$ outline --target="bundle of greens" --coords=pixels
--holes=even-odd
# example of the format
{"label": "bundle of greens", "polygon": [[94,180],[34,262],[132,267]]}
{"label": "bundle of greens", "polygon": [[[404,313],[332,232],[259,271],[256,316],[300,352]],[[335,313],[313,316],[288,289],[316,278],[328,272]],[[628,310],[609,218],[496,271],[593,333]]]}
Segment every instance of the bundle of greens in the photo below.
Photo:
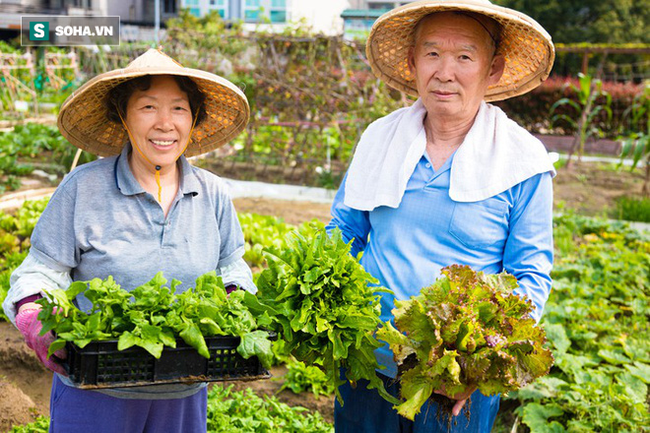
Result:
{"label": "bundle of greens", "polygon": [[396,408],[401,415],[412,420],[435,390],[444,390],[448,396],[465,392],[477,387],[485,396],[515,390],[548,373],[553,361],[551,351],[542,347],[546,341],[544,332],[529,315],[533,307],[530,300],[524,299],[512,292],[517,286],[516,278],[506,273],[487,275],[481,272],[476,273],[466,266],[452,265],[442,270],[443,275],[431,286],[422,289],[421,294],[408,300],[394,302],[395,329],[388,321],[377,333],[377,337],[388,342],[396,360],[401,383],[401,396],[405,401]]}
{"label": "bundle of greens", "polygon": [[373,335],[380,322],[380,306],[377,292],[387,290],[371,285],[377,282],[349,253],[351,246],[343,241],[340,230],[334,230],[330,238],[324,229],[301,232],[293,232],[286,240],[286,249],[267,248],[265,252],[269,267],[261,273],[257,281],[259,292],[257,296],[247,295],[250,309],[267,313],[273,321],[272,328],[281,336],[274,344],[274,353],[280,358],[292,355],[296,360],[321,368],[327,377],[327,383],[336,389],[337,398],[343,403],[337,387],[345,382],[340,377],[340,368],[345,369],[345,377],[353,383],[361,379],[369,380],[369,388],[376,388],[384,398],[394,403],[399,402],[387,393],[375,371],[379,366],[372,351],[382,345]]}
{"label": "bundle of greens", "polygon": [[[38,301],[43,307],[38,317],[43,324],[42,334],[53,330],[58,337],[49,348],[49,355],[64,347],[68,340],[83,348],[92,341],[118,339],[118,351],[134,346],[140,346],[159,359],[164,346],[175,348],[177,336],[181,338],[206,358],[210,357],[204,336],[238,336],[242,339],[236,351],[246,359],[255,354],[267,369],[272,361],[271,343],[268,332],[258,328],[270,323],[268,316],[255,317],[243,303],[244,291],[235,291],[228,295],[221,279],[212,271],[196,279],[196,286],[176,295],[175,291],[180,282],[172,279],[170,287],[165,286],[167,281],[160,272],[149,282],[129,292],[121,288],[110,275],[106,280],[94,279],[89,282],[74,282],[65,290],[50,291],[51,300],[44,298]],[[72,302],[79,293],[84,293],[93,306],[88,312],[81,311]]]}

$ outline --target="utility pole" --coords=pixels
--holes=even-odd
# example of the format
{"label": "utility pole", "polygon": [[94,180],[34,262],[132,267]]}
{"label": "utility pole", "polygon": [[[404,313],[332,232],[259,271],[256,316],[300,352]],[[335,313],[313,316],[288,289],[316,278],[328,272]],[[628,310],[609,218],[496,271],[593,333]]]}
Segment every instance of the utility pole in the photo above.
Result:
{"label": "utility pole", "polygon": [[154,0],[155,6],[155,44],[157,49],[159,47],[159,43],[160,37],[159,39],[160,21],[160,0]]}

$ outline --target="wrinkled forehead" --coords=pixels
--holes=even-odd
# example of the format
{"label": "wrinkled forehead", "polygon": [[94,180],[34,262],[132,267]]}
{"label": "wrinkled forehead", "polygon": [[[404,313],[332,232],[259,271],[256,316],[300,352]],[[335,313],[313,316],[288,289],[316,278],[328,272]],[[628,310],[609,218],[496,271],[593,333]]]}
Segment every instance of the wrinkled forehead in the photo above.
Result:
{"label": "wrinkled forehead", "polygon": [[432,36],[443,33],[454,36],[470,38],[478,42],[482,42],[487,46],[497,47],[500,30],[499,24],[494,20],[484,15],[472,12],[456,11],[446,11],[433,13],[422,18],[417,24],[414,29],[412,42],[414,46],[421,42],[423,36]]}

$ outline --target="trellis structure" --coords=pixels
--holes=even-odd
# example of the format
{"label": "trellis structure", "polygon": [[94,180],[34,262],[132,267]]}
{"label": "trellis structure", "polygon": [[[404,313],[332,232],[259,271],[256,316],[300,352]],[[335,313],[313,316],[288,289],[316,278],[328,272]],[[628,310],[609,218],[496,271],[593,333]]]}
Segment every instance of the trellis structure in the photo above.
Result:
{"label": "trellis structure", "polygon": [[[629,44],[621,45],[591,44],[556,44],[556,53],[572,53],[582,55],[581,71],[584,75],[588,73],[590,59],[597,55],[602,55],[597,68],[602,76],[605,59],[611,54],[620,54],[639,55],[644,57],[644,60],[621,65],[616,65],[616,69],[630,66],[632,69],[631,73],[620,76],[613,77],[614,81],[642,81],[650,78],[650,45],[646,44]],[[632,71],[636,68],[637,72]]]}
{"label": "trellis structure", "polygon": [[[20,100],[20,91],[26,92],[32,97],[36,114],[38,114],[38,105],[36,99],[36,91],[34,87],[33,79],[28,80],[32,85],[32,87],[27,86],[19,77],[27,76],[31,78],[35,76],[35,67],[31,53],[29,51],[23,54],[15,53],[0,53],[0,71],[2,78],[2,86],[9,95],[8,101],[3,100],[3,105]],[[6,106],[2,108],[6,111],[13,111],[14,107],[10,108]]]}
{"label": "trellis structure", "polygon": [[[0,87],[5,97],[2,98],[3,109],[8,112],[16,110],[15,104],[28,96],[32,101],[35,114],[39,113],[38,93],[43,90],[47,82],[56,91],[60,91],[70,86],[72,81],[79,75],[79,69],[76,52],[72,50],[68,52],[43,52],[43,67],[39,69],[33,50],[29,49],[23,53],[0,53],[0,71],[2,82]],[[64,77],[70,77],[69,81]]]}

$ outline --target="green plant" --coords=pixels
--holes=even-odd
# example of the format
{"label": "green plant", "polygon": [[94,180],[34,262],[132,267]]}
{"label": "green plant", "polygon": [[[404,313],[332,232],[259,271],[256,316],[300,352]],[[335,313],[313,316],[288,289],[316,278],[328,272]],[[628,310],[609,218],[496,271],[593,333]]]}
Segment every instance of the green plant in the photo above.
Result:
{"label": "green plant", "polygon": [[49,417],[40,416],[33,422],[25,425],[17,426],[13,426],[9,433],[48,433],[50,424],[50,420]]}
{"label": "green plant", "polygon": [[650,221],[650,198],[637,198],[622,196],[616,202],[616,212],[619,219],[630,221],[644,222],[649,223]]}
{"label": "green plant", "polygon": [[[47,198],[35,201],[25,201],[17,211],[13,215],[6,213],[0,211],[0,305],[4,300],[9,289],[10,279],[11,273],[22,263],[28,252],[30,245],[30,237],[38,218],[46,206],[48,199]],[[6,319],[4,312],[0,307],[0,319]]]}
{"label": "green plant", "polygon": [[[58,338],[50,345],[48,356],[64,347],[67,342],[73,342],[81,348],[92,342],[118,338],[118,351],[134,346],[140,346],[159,359],[164,346],[176,347],[176,336],[180,337],[206,358],[210,356],[203,336],[224,335],[234,335],[242,338],[237,350],[246,360],[255,354],[264,366],[269,367],[272,359],[271,343],[266,332],[257,328],[268,323],[268,317],[260,317],[258,321],[243,303],[245,291],[235,291],[228,295],[221,279],[212,271],[197,278],[195,287],[176,295],[175,291],[180,282],[174,279],[169,287],[165,286],[167,282],[160,272],[149,282],[129,292],[123,289],[109,276],[106,280],[94,279],[89,282],[73,282],[67,290],[58,289],[48,292],[51,299],[45,298],[36,301],[44,307],[38,317],[43,324],[43,332],[54,331]],[[89,312],[80,311],[73,301],[82,292],[93,305]]]}
{"label": "green plant", "polygon": [[207,432],[212,433],[229,433],[233,432],[250,433],[335,433],[332,425],[324,421],[321,415],[317,412],[309,412],[303,407],[291,407],[281,402],[274,396],[259,397],[249,389],[241,391],[234,391],[232,385],[226,387],[217,384],[208,392],[207,423]]}
{"label": "green plant", "polygon": [[633,171],[642,160],[645,166],[645,176],[642,191],[646,196],[650,196],[650,81],[646,81],[644,90],[635,97],[627,112],[631,120],[630,125],[642,125],[645,118],[645,124],[640,131],[636,130],[627,132],[629,134],[621,135],[617,138],[621,143],[621,148],[619,168],[621,167],[624,159],[631,157],[634,159],[630,169]]}
{"label": "green plant", "polygon": [[279,391],[288,389],[297,394],[306,391],[311,391],[314,396],[325,395],[330,395],[334,393],[334,386],[328,382],[328,378],[319,367],[305,365],[303,362],[290,359],[286,364],[287,372],[283,377],[284,381]]}
{"label": "green plant", "polygon": [[[341,378],[341,368],[345,371],[345,378],[353,383],[361,379],[369,380],[369,388],[375,388],[387,400],[397,404],[396,399],[389,395],[375,371],[379,367],[373,351],[381,346],[373,334],[380,321],[379,292],[387,290],[374,285],[378,282],[350,255],[350,245],[343,242],[340,230],[334,230],[330,237],[321,227],[291,233],[286,242],[286,249],[271,248],[265,249],[268,266],[257,279],[258,295],[249,304],[251,309],[267,313],[273,321],[271,327],[281,336],[274,344],[274,351],[279,358],[293,356],[297,360],[322,369],[329,385],[335,387],[337,398],[342,401],[337,387],[344,382]],[[252,302],[259,302],[257,307],[252,307]]]}
{"label": "green plant", "polygon": [[251,267],[262,267],[264,263],[263,248],[270,247],[282,248],[284,245],[284,238],[294,227],[285,223],[282,219],[271,216],[267,216],[251,213],[242,213],[237,215],[244,234],[245,246],[245,251],[244,258]]}
{"label": "green plant", "polygon": [[529,386],[505,396],[504,405],[516,404],[515,418],[508,421],[506,412],[499,415],[499,431],[515,431],[511,424],[524,424],[532,433],[553,432],[641,432],[650,430],[650,417],[647,404],[648,382],[650,375],[650,328],[649,324],[650,244],[647,237],[623,224],[566,213],[555,218],[555,231],[562,230],[565,236],[572,236],[575,247],[557,254],[552,275],[554,284],[541,321],[556,361],[549,374]]}
{"label": "green plant", "polygon": [[[570,98],[562,98],[554,103],[551,107],[550,111],[552,124],[559,120],[563,120],[576,130],[574,142],[570,151],[567,165],[570,165],[572,156],[577,148],[578,154],[578,159],[581,160],[584,150],[584,146],[587,140],[591,137],[597,137],[603,135],[601,128],[594,122],[602,111],[606,113],[608,122],[612,118],[611,104],[611,96],[602,89],[603,84],[601,80],[592,78],[589,74],[578,74],[579,82],[579,86],[569,84],[570,88],[574,91],[577,97],[577,101]],[[564,105],[571,106],[578,117],[578,121],[566,114],[554,114],[557,108]],[[604,104],[598,104],[597,99],[604,96],[605,100]]]}
{"label": "green plant", "polygon": [[[27,123],[22,125],[17,125],[10,131],[0,133],[0,173],[19,176],[30,173],[33,169],[32,165],[17,163],[21,159],[27,159],[31,161],[37,161],[56,164],[58,173],[66,173],[70,168],[75,155],[78,149],[70,144],[60,133],[56,126],[47,125],[36,123]],[[79,165],[93,160],[97,157],[86,152],[82,152]],[[47,154],[47,161],[43,156]]]}
{"label": "green plant", "polygon": [[[488,275],[471,270],[468,266],[452,265],[442,269],[442,275],[433,285],[422,289],[420,295],[396,302],[393,310],[395,327],[387,321],[377,333],[378,338],[388,342],[396,360],[401,387],[400,392],[403,402],[396,407],[400,415],[412,420],[429,398],[438,397],[433,391],[443,389],[451,396],[477,388],[486,396],[515,390],[529,384],[536,378],[547,374],[553,362],[550,351],[542,347],[546,340],[543,330],[535,326],[535,320],[528,315],[534,309],[532,302],[513,293],[518,281],[510,274]],[[441,407],[448,410],[447,419],[451,420],[451,402],[445,398]]]}

